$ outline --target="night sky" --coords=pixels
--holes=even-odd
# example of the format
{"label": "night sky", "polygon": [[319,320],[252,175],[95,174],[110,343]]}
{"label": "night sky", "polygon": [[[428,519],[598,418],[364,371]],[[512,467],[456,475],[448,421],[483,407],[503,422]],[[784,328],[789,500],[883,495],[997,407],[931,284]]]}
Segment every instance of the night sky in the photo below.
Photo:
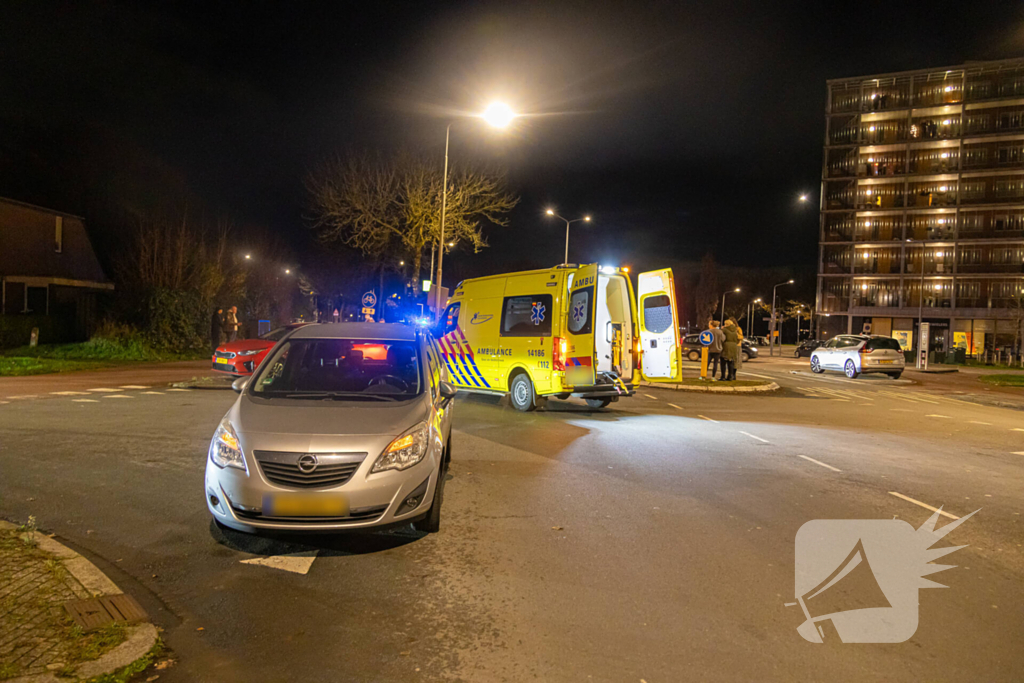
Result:
{"label": "night sky", "polygon": [[[471,161],[505,167],[521,200],[509,229],[487,229],[491,248],[478,257],[456,252],[447,265],[456,277],[559,263],[565,228],[542,214],[549,204],[568,217],[591,213],[594,224],[575,229],[571,259],[646,266],[697,260],[710,249],[724,265],[814,267],[826,79],[1024,55],[1024,9],[1014,2],[843,3],[379,2],[360,3],[210,3],[205,4],[5,2],[0,29],[0,147],[8,160],[32,156],[39,139],[23,137],[24,127],[96,137],[92,144],[138,149],[166,167],[211,205],[279,233],[300,251],[308,246],[302,178],[319,159],[339,152],[406,147],[442,156],[445,124],[453,120],[451,162]],[[497,98],[527,115],[502,135],[465,116]],[[7,168],[0,195],[37,202],[72,202]],[[801,191],[812,195],[806,206],[795,201]]]}

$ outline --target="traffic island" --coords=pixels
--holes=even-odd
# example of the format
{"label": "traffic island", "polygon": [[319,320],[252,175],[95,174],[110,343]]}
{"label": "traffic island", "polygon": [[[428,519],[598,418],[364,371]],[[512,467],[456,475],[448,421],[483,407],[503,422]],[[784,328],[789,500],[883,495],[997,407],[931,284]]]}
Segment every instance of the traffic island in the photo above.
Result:
{"label": "traffic island", "polygon": [[771,392],[781,389],[774,381],[762,380],[715,381],[698,378],[684,378],[678,383],[655,383],[643,381],[639,384],[643,386],[649,386],[655,388],[665,388],[680,391],[720,393],[738,393]]}
{"label": "traffic island", "polygon": [[146,668],[160,649],[156,628],[136,601],[124,593],[89,560],[35,529],[34,518],[27,525],[19,526],[0,520],[0,680],[15,683],[50,683],[88,681],[101,677],[105,680],[118,680]]}

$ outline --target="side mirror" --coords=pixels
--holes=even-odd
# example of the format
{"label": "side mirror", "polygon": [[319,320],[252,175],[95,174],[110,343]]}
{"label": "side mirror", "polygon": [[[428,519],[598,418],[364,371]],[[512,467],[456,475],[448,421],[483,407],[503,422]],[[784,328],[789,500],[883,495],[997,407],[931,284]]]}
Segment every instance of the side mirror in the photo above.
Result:
{"label": "side mirror", "polygon": [[441,406],[445,407],[453,400],[457,393],[456,387],[446,381],[442,380],[439,384],[439,391],[441,399]]}
{"label": "side mirror", "polygon": [[241,393],[247,385],[250,378],[248,377],[239,377],[233,381],[231,386],[233,390],[237,393]]}

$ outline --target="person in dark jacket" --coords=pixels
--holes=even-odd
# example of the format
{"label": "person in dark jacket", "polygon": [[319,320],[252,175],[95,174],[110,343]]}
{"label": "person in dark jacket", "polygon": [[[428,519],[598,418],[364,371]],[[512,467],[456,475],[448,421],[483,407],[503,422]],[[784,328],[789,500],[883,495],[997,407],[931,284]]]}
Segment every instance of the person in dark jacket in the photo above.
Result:
{"label": "person in dark jacket", "polygon": [[212,351],[216,352],[217,347],[220,345],[223,326],[223,309],[217,308],[211,317],[211,337]]}
{"label": "person in dark jacket", "polygon": [[708,356],[709,378],[714,380],[717,372],[720,357],[723,347],[724,337],[717,321],[713,320],[709,322],[709,328],[704,332],[709,332],[712,336],[712,343],[708,347]]}
{"label": "person in dark jacket", "polygon": [[721,381],[734,381],[736,378],[735,362],[739,353],[740,339],[737,326],[730,321],[727,320],[722,330],[725,338],[721,359],[722,370]]}

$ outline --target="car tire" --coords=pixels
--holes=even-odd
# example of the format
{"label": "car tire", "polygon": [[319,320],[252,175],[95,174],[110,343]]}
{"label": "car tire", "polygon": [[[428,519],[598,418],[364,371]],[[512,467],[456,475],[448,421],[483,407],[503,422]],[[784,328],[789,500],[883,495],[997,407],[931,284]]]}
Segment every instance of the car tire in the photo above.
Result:
{"label": "car tire", "polygon": [[608,406],[612,402],[612,398],[588,398],[584,400],[588,406],[593,409],[602,409]]}
{"label": "car tire", "polygon": [[895,372],[887,373],[892,379],[896,380],[900,379],[901,375],[902,375],[902,371],[898,371],[900,372]]}
{"label": "car tire", "polygon": [[537,406],[537,398],[531,381],[529,377],[526,373],[520,373],[513,378],[510,386],[510,390],[509,394],[511,403],[514,408],[522,412],[529,412],[535,410]]}
{"label": "car tire", "polygon": [[795,358],[799,358],[800,356],[801,355],[799,351],[795,351],[794,356]]}
{"label": "car tire", "polygon": [[747,363],[750,359],[750,355],[745,351],[743,352],[742,353],[742,361]]}
{"label": "car tire", "polygon": [[845,375],[850,379],[855,379],[858,377],[859,373],[853,360],[850,359],[845,362],[844,371]]}
{"label": "car tire", "polygon": [[695,350],[691,350],[686,354],[689,361],[695,362],[700,360],[700,353]]}
{"label": "car tire", "polygon": [[824,372],[824,370],[821,366],[818,357],[812,355],[810,362],[810,367],[812,372],[816,374],[820,374]]}
{"label": "car tire", "polygon": [[413,522],[413,528],[420,532],[429,533],[437,533],[440,528],[440,520],[445,482],[447,478],[450,444],[450,440],[440,467],[437,481],[435,485],[433,498],[430,509],[425,517]]}

